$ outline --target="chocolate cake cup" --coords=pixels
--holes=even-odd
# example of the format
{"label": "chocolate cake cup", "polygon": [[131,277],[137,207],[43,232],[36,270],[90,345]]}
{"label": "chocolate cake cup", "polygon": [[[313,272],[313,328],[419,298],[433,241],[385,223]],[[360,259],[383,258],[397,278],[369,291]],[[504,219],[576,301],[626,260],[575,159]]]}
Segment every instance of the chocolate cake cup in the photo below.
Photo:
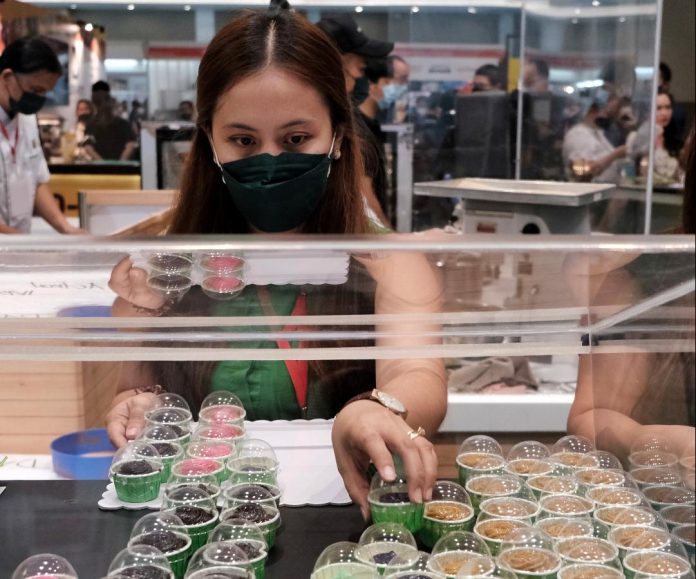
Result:
{"label": "chocolate cake cup", "polygon": [[395,565],[389,566],[389,572],[410,569],[415,564],[419,557],[418,551],[413,547],[404,543],[388,542],[380,542],[370,543],[358,546],[354,552],[354,556],[358,562],[376,569],[380,575],[384,575],[387,565],[385,564],[379,564],[374,561],[373,557],[382,553],[394,552],[399,559],[404,561],[402,565],[397,566]]}
{"label": "chocolate cake cup", "polygon": [[218,514],[216,510],[212,519],[209,521],[192,525],[183,525],[192,541],[191,548],[191,553],[195,553],[198,549],[207,543],[209,534],[218,525]]}
{"label": "chocolate cake cup", "polygon": [[374,523],[382,523],[387,522],[400,524],[407,528],[411,533],[415,533],[421,528],[423,521],[424,504],[407,502],[401,503],[392,503],[382,502],[374,498],[374,494],[385,493],[384,489],[380,489],[379,491],[368,494],[368,502],[372,519]]}
{"label": "chocolate cake cup", "polygon": [[127,475],[114,472],[112,475],[113,481],[117,496],[121,501],[129,503],[142,503],[151,501],[158,498],[161,484],[162,471],[159,469],[151,473],[140,475]]}
{"label": "chocolate cake cup", "polygon": [[456,579],[461,568],[465,566],[474,565],[480,567],[476,570],[471,569],[470,576],[488,576],[492,575],[496,567],[495,563],[491,557],[477,553],[465,551],[448,551],[433,555],[429,558],[427,565],[428,570],[441,573],[448,579]]}
{"label": "chocolate cake cup", "polygon": [[342,562],[340,563],[334,563],[316,570],[312,574],[310,579],[345,579],[349,578],[362,579],[368,579],[376,576],[377,572],[373,567],[357,562]]}
{"label": "chocolate cake cup", "polygon": [[507,540],[507,536],[499,538],[492,538],[484,531],[488,526],[497,524],[509,527],[511,532],[521,528],[528,528],[529,526],[524,520],[516,519],[502,519],[490,519],[477,522],[474,527],[473,532],[485,542],[493,556],[497,556],[500,552],[503,543]]}
{"label": "chocolate cake cup", "polygon": [[624,579],[623,573],[618,569],[605,565],[590,563],[582,563],[578,564],[573,564],[562,567],[558,572],[558,579]]}
{"label": "chocolate cake cup", "polygon": [[[443,501],[433,501],[425,505],[423,513],[422,524],[419,533],[419,537],[422,543],[430,549],[440,538],[453,531],[471,531],[474,523],[474,510],[469,506],[458,502],[441,500]],[[446,506],[450,505],[454,508],[459,508],[468,512],[460,518],[453,520],[444,520],[429,516],[428,511],[438,505]]]}
{"label": "chocolate cake cup", "polygon": [[[193,553],[191,537],[186,536],[187,543],[184,547],[176,551],[168,552],[163,552],[163,553],[169,562],[176,579],[183,579],[186,572],[189,560]],[[142,534],[131,539],[129,544],[137,544],[139,538],[143,536]],[[179,536],[184,537],[183,533]]]}
{"label": "chocolate cake cup", "polygon": [[491,474],[503,474],[505,471],[505,462],[503,458],[496,455],[490,455],[490,459],[500,463],[496,466],[492,466],[484,468],[478,468],[465,464],[463,461],[467,455],[488,454],[486,453],[464,453],[456,457],[458,469],[458,481],[463,487],[469,479],[477,476]]}
{"label": "chocolate cake cup", "polygon": [[[639,551],[630,553],[624,558],[623,564],[624,574],[627,579],[634,579],[637,573],[643,576],[658,577],[663,576],[668,579],[678,579],[690,577],[691,569],[689,562],[675,554],[657,551]],[[656,572],[654,568],[646,567],[646,558],[658,557],[663,563],[659,566],[663,568],[668,567],[670,572],[660,573]]]}
{"label": "chocolate cake cup", "polygon": [[[275,507],[270,505],[264,504],[260,506],[273,518],[263,522],[252,521],[257,525],[264,535],[269,552],[275,543],[277,532],[281,525],[280,511]],[[223,522],[231,518],[238,518],[233,514],[237,506],[224,509],[220,515],[220,521]]]}
{"label": "chocolate cake cup", "polygon": [[[560,556],[554,552],[543,549],[533,548],[521,547],[511,549],[503,552],[498,558],[498,563],[500,567],[512,571],[518,579],[556,579],[559,571],[562,565],[562,561]],[[516,568],[509,563],[511,557],[522,551],[528,551],[533,556],[535,552],[549,560],[554,562],[554,565],[549,565],[547,569],[537,572]]]}
{"label": "chocolate cake cup", "polygon": [[[109,576],[120,577],[147,577],[143,574],[145,567],[139,566],[134,567],[132,566],[127,566],[112,572]],[[155,576],[162,577],[173,578],[174,576],[171,570],[155,565],[149,564],[146,568],[153,570],[157,575]],[[54,579],[51,575],[49,579]]]}

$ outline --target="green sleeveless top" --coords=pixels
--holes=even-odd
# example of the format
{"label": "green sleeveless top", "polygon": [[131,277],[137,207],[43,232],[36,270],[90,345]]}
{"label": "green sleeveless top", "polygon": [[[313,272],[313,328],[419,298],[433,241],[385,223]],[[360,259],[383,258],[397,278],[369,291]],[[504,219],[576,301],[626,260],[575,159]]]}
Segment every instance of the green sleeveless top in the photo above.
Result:
{"label": "green sleeveless top", "polygon": [[[329,402],[322,394],[310,371],[308,385],[306,409],[302,409],[298,402],[293,384],[284,361],[280,360],[252,361],[242,361],[235,360],[218,362],[211,377],[211,390],[223,390],[232,392],[239,397],[246,411],[248,420],[290,420],[302,418],[329,418],[333,417]],[[266,315],[255,286],[249,286],[233,300],[226,302],[217,302],[210,313],[214,316],[261,316]],[[267,286],[274,314],[281,316],[290,316],[301,290],[298,286]],[[230,342],[229,347],[268,348],[278,348],[277,344],[272,341]],[[374,233],[387,233],[391,231],[372,219],[371,224]],[[250,327],[248,332],[262,331],[268,328]],[[291,343],[291,347],[297,347],[297,343]]]}

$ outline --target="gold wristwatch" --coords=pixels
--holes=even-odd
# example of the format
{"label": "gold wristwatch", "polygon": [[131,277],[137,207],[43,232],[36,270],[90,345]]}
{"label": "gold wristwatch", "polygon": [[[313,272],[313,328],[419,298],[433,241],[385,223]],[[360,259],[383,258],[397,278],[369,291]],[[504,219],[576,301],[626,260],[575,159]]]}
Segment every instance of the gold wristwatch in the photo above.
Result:
{"label": "gold wristwatch", "polygon": [[406,420],[408,412],[404,404],[399,400],[390,394],[375,388],[376,389],[359,394],[348,401],[346,405],[359,400],[370,400],[380,404],[395,414]]}

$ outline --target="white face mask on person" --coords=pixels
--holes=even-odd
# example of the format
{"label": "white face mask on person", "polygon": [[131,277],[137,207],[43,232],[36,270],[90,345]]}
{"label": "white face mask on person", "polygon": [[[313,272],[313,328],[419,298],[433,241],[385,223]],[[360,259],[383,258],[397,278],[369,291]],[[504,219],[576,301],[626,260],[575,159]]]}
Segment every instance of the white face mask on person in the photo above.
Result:
{"label": "white face mask on person", "polygon": [[402,99],[408,93],[408,85],[404,84],[389,84],[383,87],[383,99],[379,101],[380,108],[384,110],[388,109],[396,102]]}

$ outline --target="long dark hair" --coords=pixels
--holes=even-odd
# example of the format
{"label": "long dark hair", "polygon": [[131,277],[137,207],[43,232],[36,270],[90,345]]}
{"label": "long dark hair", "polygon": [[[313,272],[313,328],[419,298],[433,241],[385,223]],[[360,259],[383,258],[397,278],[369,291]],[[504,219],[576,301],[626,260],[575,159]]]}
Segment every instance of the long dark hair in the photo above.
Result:
{"label": "long dark hair", "polygon": [[343,135],[340,160],[334,161],[326,192],[316,210],[304,226],[304,233],[364,233],[368,227],[359,184],[362,171],[362,162],[354,131],[349,98],[346,91],[340,55],[326,35],[302,16],[292,11],[275,9],[263,12],[246,12],[223,28],[210,43],[200,64],[197,82],[197,127],[183,176],[179,198],[175,208],[170,233],[244,233],[248,231],[247,225],[224,188],[208,139],[213,117],[222,96],[235,84],[270,65],[287,72],[318,91],[328,107],[334,131]]}
{"label": "long dark hair", "polygon": [[[681,137],[678,133],[678,130],[675,119],[673,114],[670,121],[664,129],[663,137],[665,150],[673,157],[678,157],[679,154],[684,144]],[[658,95],[664,95],[668,97],[673,110],[674,108],[674,99],[671,93],[662,89],[658,89]]]}
{"label": "long dark hair", "polygon": [[[246,12],[219,32],[208,47],[199,67],[197,101],[198,113],[197,126],[182,181],[180,193],[169,234],[214,233],[247,233],[248,227],[222,184],[218,167],[214,163],[208,136],[219,99],[236,83],[270,65],[291,73],[318,91],[328,106],[334,130],[342,134],[341,158],[333,163],[326,192],[319,206],[303,228],[304,233],[364,234],[368,228],[360,185],[362,174],[362,161],[354,130],[351,107],[345,84],[340,56],[333,44],[324,33],[300,15],[276,8],[267,12]],[[329,412],[335,414],[352,395],[375,386],[375,361],[335,361],[324,363],[313,361],[310,365],[310,380],[327,400]],[[367,313],[374,311],[373,282],[362,268],[353,262],[350,267],[348,284],[307,292],[308,314],[330,314]],[[210,381],[217,362],[160,362],[149,365],[150,376],[156,382],[185,397],[195,413],[209,390]],[[197,289],[193,289],[171,315],[207,315],[208,303]],[[364,346],[370,344],[355,341],[345,346]],[[310,343],[311,347],[323,347],[323,343]]]}
{"label": "long dark hair", "polygon": [[0,71],[8,69],[20,74],[31,74],[39,72],[48,72],[61,75],[63,70],[55,52],[47,42],[36,36],[31,36],[16,40],[8,45],[0,56]]}

